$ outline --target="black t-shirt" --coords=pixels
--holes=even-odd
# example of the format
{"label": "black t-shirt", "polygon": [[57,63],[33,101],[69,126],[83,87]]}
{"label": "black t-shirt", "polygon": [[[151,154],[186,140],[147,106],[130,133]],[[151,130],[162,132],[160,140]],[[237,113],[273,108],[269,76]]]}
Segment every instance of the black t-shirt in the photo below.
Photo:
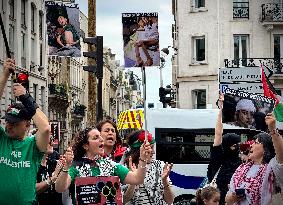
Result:
{"label": "black t-shirt", "polygon": [[[62,205],[62,194],[55,191],[55,185],[51,185],[46,191],[38,195],[37,196],[38,204],[41,205],[45,205],[49,204],[56,205]],[[54,172],[56,165],[57,162],[56,161],[57,157],[56,154],[52,154],[51,156],[48,156],[46,166],[44,166],[40,165],[37,175],[37,183],[47,180],[50,176],[51,177],[53,172]]]}

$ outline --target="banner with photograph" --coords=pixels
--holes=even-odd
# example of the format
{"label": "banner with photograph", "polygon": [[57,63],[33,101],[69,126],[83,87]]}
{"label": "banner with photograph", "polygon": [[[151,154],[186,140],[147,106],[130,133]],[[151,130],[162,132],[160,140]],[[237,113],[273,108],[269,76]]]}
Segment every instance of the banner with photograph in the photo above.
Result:
{"label": "banner with photograph", "polygon": [[100,205],[122,205],[122,195],[120,185],[120,181],[118,177],[114,176],[109,176],[107,177],[101,176],[97,177],[77,177],[75,181],[75,183],[76,189],[75,187],[77,205],[91,205],[95,204]]}
{"label": "banner with photograph", "polygon": [[46,1],[45,5],[46,7],[46,18],[48,41],[49,51],[49,55],[67,56],[74,57],[80,57],[81,55],[80,38],[80,34],[79,9],[77,4],[70,3],[66,4],[61,2]]}
{"label": "banner with photograph", "polygon": [[267,126],[265,122],[265,117],[267,113],[272,113],[274,106],[274,100],[266,97],[260,94],[249,93],[237,90],[234,90],[230,88],[226,88],[224,91],[224,99],[223,108],[222,115],[223,113],[222,119],[223,123],[231,124],[236,126],[264,131],[267,131]]}
{"label": "banner with photograph", "polygon": [[159,36],[158,25],[158,12],[153,12],[151,13],[122,13],[123,35],[124,51],[124,55],[125,67],[131,67],[154,66],[159,66],[160,64]]}

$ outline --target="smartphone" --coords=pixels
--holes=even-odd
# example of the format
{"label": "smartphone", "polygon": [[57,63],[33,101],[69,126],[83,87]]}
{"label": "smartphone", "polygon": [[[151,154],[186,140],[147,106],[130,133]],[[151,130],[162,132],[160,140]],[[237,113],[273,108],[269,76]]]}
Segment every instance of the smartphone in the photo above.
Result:
{"label": "smartphone", "polygon": [[242,188],[240,189],[235,189],[235,194],[236,192],[237,197],[244,198],[246,197],[245,191],[246,190]]}

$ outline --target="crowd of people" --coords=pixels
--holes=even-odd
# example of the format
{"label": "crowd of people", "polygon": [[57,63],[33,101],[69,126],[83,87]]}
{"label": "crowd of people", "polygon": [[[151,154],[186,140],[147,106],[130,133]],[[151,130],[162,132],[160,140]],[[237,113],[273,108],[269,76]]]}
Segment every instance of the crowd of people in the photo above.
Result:
{"label": "crowd of people", "polygon": [[[150,133],[143,130],[135,131],[128,136],[128,149],[122,146],[122,142],[115,123],[108,119],[101,121],[94,127],[90,127],[80,131],[62,156],[53,149],[53,141],[48,120],[33,98],[21,84],[14,83],[12,89],[14,96],[19,100],[8,108],[3,118],[5,122],[5,130],[0,126],[0,145],[1,149],[0,158],[0,166],[2,186],[0,186],[0,204],[40,204],[76,204],[76,198],[75,181],[77,177],[104,176],[116,176],[120,179],[123,199],[123,203],[127,205],[143,204],[148,205],[158,205],[173,204],[175,196],[171,187],[171,181],[169,177],[173,165],[153,158],[155,151],[155,139]],[[216,123],[214,143],[211,149],[211,157],[207,173],[208,182],[204,187],[197,190],[196,195],[196,204],[201,205],[236,205],[258,205],[281,204],[282,200],[281,190],[283,186],[283,139],[276,128],[276,121],[274,116],[270,113],[266,115],[265,120],[269,133],[262,132],[254,136],[254,140],[249,142],[250,147],[248,152],[241,153],[240,147],[241,137],[233,133],[223,134],[222,113],[224,96],[220,95],[218,104],[219,112]],[[15,62],[11,58],[4,61],[4,68],[0,78],[0,96],[4,94],[4,89],[11,72],[15,71]],[[37,129],[28,136],[32,120]]]}

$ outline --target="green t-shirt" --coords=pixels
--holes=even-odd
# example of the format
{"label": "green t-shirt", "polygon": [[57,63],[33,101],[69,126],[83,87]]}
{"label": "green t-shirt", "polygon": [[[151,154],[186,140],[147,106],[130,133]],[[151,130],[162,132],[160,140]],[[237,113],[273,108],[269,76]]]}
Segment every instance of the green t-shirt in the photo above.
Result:
{"label": "green t-shirt", "polygon": [[21,141],[9,138],[6,133],[2,127],[0,127],[0,179],[1,183],[0,190],[0,204],[7,205],[24,205],[33,204],[36,199],[36,179],[38,168],[43,157],[44,153],[41,153],[37,148],[35,136],[26,137],[25,139]]}
{"label": "green t-shirt", "polygon": [[[72,180],[71,187],[74,188],[74,184],[75,180],[76,177],[95,176],[118,176],[121,182],[123,182],[127,175],[129,171],[130,170],[126,167],[120,164],[108,159],[100,159],[97,163],[98,166],[93,166],[92,168],[89,164],[83,163],[78,163],[81,165],[75,165],[71,166],[68,173],[70,176]],[[75,195],[74,196],[74,191],[75,190],[71,191],[73,204],[76,204]],[[73,163],[76,164],[76,162]]]}

